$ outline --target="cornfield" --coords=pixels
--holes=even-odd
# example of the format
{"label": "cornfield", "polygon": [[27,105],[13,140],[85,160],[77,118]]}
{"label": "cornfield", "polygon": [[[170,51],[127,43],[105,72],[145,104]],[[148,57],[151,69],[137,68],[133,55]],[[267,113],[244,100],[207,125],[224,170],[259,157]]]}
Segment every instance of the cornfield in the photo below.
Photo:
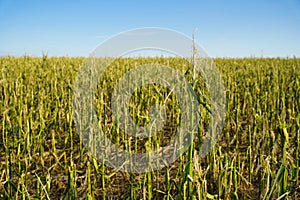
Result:
{"label": "cornfield", "polygon": [[179,58],[118,58],[99,80],[95,102],[99,124],[111,140],[123,149],[130,152],[149,152],[167,144],[174,135],[175,130],[180,124],[181,111],[177,99],[168,89],[155,84],[148,84],[135,91],[130,101],[130,116],[136,124],[145,125],[149,123],[149,109],[154,102],[164,104],[166,111],[166,122],[162,130],[150,138],[137,138],[129,136],[112,123],[110,98],[117,80],[127,71],[136,66],[149,63],[159,63],[180,71],[191,84],[197,95],[207,103],[200,106],[201,116],[199,123],[199,130],[188,150],[173,163],[163,169],[139,174],[123,172],[108,166],[90,154],[80,138],[74,122],[72,102],[72,97],[76,75],[85,59],[81,58],[49,58],[45,56],[38,58],[26,57],[4,57],[0,58],[0,199],[183,199],[300,199],[300,58],[270,58],[214,59],[215,64],[221,73],[226,90],[227,106],[225,123],[218,142],[205,157],[199,157],[198,153],[209,122],[210,114],[205,105],[209,106],[209,100],[200,96],[209,97],[202,77],[197,75],[198,82],[193,81],[189,63]]}

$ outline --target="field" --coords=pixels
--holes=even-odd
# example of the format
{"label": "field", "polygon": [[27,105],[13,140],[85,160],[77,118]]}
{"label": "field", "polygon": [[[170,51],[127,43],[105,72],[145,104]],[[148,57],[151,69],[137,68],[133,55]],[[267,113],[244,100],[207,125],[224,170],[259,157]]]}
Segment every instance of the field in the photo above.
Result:
{"label": "field", "polygon": [[73,115],[72,99],[75,77],[85,58],[34,58],[25,56],[17,58],[11,57],[0,57],[0,199],[173,199],[300,199],[300,59],[294,58],[285,59],[273,58],[214,59],[215,64],[221,73],[226,91],[227,102],[226,107],[226,121],[218,142],[206,157],[199,157],[198,152],[210,120],[209,109],[209,95],[205,85],[205,80],[198,74],[196,82],[187,61],[177,58],[124,58],[116,60],[99,81],[95,103],[98,117],[107,137],[124,150],[132,152],[149,152],[167,144],[174,135],[176,129],[180,124],[181,111],[176,98],[166,88],[153,84],[146,85],[134,92],[134,96],[130,101],[130,114],[135,123],[142,125],[149,125],[149,108],[155,102],[164,103],[167,115],[167,122],[158,134],[150,138],[141,138],[130,137],[123,132],[113,123],[110,105],[111,94],[117,79],[132,67],[145,63],[158,63],[169,66],[180,71],[191,84],[196,94],[206,102],[200,106],[201,116],[199,123],[199,130],[188,150],[172,164],[160,170],[137,174],[122,172],[108,166],[91,155],[84,145],[77,131]]}

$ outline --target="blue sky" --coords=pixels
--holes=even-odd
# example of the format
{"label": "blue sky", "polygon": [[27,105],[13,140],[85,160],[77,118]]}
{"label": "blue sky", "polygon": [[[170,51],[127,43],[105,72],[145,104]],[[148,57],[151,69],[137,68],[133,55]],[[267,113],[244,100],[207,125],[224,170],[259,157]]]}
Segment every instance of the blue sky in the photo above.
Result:
{"label": "blue sky", "polygon": [[24,55],[41,56],[44,52],[51,56],[87,56],[99,44],[117,33],[131,29],[145,27],[162,27],[176,30],[190,36],[197,27],[195,38],[197,43],[204,47],[210,57],[248,57],[252,56],[289,57],[295,56],[300,57],[300,0],[264,0],[260,1],[238,0],[183,1],[153,0],[126,0],[94,1],[88,0],[84,1],[68,0],[63,1],[53,0],[44,1],[30,0],[19,1],[15,0],[0,0],[0,55],[13,55],[17,56]]}

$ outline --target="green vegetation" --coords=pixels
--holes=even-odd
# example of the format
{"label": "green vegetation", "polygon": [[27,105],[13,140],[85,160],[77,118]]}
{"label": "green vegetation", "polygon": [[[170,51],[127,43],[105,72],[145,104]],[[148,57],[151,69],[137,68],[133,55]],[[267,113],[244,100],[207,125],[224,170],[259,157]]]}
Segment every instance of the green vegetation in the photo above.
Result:
{"label": "green vegetation", "polygon": [[[200,107],[201,115],[199,130],[189,150],[175,162],[161,170],[142,174],[132,174],[118,171],[105,165],[91,156],[79,139],[73,119],[72,104],[73,86],[77,72],[84,60],[83,58],[44,58],[19,57],[21,58],[5,57],[0,59],[0,199],[152,199],[300,199],[300,59],[256,59],[252,58],[242,59],[214,59],[215,63],[222,75],[227,97],[227,112],[225,125],[218,142],[207,156],[199,158],[198,153],[210,116],[205,104]],[[180,122],[180,108],[174,95],[168,95],[171,91],[155,84],[146,85],[135,91],[130,104],[130,115],[137,124],[144,125],[149,123],[149,108],[154,103],[165,103],[167,118],[164,128],[156,135],[150,138],[142,139],[128,136],[112,123],[110,105],[110,97],[116,81],[125,72],[131,68],[142,64],[155,63],[166,65],[178,70],[185,75],[198,95],[209,96],[202,78],[198,74],[197,81],[193,81],[193,74],[188,71],[190,67],[187,61],[177,58],[146,58],[140,59],[125,58],[116,60],[99,81],[102,90],[98,90],[96,101],[97,115],[106,134],[113,142],[127,151],[136,152],[146,152],[168,144]]]}

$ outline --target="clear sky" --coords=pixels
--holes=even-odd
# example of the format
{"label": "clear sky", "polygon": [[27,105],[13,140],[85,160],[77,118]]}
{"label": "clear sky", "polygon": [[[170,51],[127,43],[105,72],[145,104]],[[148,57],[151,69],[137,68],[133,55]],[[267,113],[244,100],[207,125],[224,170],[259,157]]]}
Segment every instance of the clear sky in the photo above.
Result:
{"label": "clear sky", "polygon": [[197,43],[204,47],[210,57],[248,57],[253,56],[290,57],[295,56],[300,57],[300,0],[210,0],[205,1],[153,0],[94,0],[83,0],[79,1],[73,0],[0,0],[0,55],[12,55],[16,56],[25,55],[40,56],[45,53],[51,56],[87,56],[99,44],[117,33],[131,29],[146,27],[160,27],[172,29],[183,33],[190,37],[197,27],[195,37]]}

